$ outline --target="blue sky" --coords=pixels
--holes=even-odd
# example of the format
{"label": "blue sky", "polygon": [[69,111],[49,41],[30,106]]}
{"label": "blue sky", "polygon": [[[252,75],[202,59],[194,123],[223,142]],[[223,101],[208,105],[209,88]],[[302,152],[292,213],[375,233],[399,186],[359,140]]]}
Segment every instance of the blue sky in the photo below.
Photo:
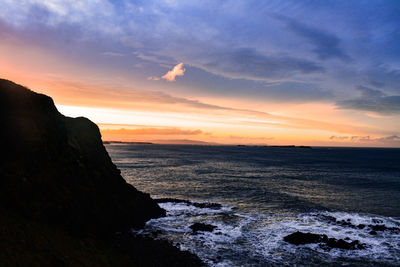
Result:
{"label": "blue sky", "polygon": [[[400,133],[400,123],[395,123],[400,117],[400,1],[202,1],[117,1],[97,0],[81,1],[16,1],[2,0],[0,14],[0,37],[8,43],[27,43],[72,62],[93,68],[92,76],[100,75],[97,80],[102,80],[101,73],[107,73],[109,83],[118,83],[117,79],[128,80],[143,90],[156,90],[167,94],[196,99],[224,99],[247,101],[244,106],[267,104],[325,103],[334,107],[338,112],[338,116],[352,116],[353,120],[371,124],[382,123],[386,134],[396,135]],[[160,78],[179,63],[183,63],[184,75],[178,76],[173,83]]]}

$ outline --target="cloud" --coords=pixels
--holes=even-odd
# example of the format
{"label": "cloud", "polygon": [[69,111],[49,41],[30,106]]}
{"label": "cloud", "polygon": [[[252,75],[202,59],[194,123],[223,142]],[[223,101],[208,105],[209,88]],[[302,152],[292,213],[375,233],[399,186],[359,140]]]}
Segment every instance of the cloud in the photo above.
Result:
{"label": "cloud", "polygon": [[336,104],[337,107],[343,109],[352,109],[357,110],[370,111],[387,115],[396,114],[400,114],[400,95],[395,95],[389,96],[379,90],[374,89],[363,86],[357,86],[356,89],[361,92],[361,96],[351,99],[339,101]]}
{"label": "cloud", "polygon": [[[237,108],[248,99],[259,102],[265,101],[265,105],[258,106],[261,110],[274,111],[268,104],[276,100],[280,102],[322,100],[337,104],[339,108],[359,109],[368,111],[379,109],[387,113],[399,106],[396,97],[400,95],[400,79],[398,39],[398,13],[392,4],[378,5],[364,5],[354,2],[344,5],[314,1],[282,5],[277,2],[260,3],[241,1],[225,3],[215,2],[182,2],[173,10],[158,1],[128,1],[90,0],[79,3],[65,0],[54,1],[23,0],[19,1],[3,1],[0,11],[0,47],[7,43],[13,45],[12,38],[27,46],[20,49],[23,53],[14,53],[16,58],[41,58],[36,50],[44,50],[49,57],[42,60],[32,60],[30,68],[34,71],[48,71],[42,66],[46,65],[50,71],[68,75],[80,75],[101,81],[143,85],[142,92],[134,92],[128,88],[100,92],[95,89],[84,92],[87,99],[98,105],[114,105],[119,102],[125,108],[138,108],[145,110],[147,103],[156,110],[184,110],[188,112],[203,109],[202,113],[234,114],[244,118],[268,120],[272,118],[291,127],[302,127],[309,129],[329,129],[340,128],[344,131],[331,131],[339,135],[353,134],[358,135],[374,134],[389,135],[399,127],[394,118],[389,121],[366,118],[354,114],[343,120],[339,120],[343,112],[335,113],[339,121],[348,121],[350,125],[333,125],[334,119],[321,118],[326,124],[289,118],[275,117],[268,114],[257,114],[213,105],[219,100],[213,96],[229,98],[237,102]],[[173,83],[155,82],[178,62],[184,62],[187,70],[179,88]],[[359,90],[359,95],[349,95],[347,91],[355,84],[367,85],[371,90]],[[69,103],[82,102],[80,95],[82,88],[76,87]],[[285,15],[285,19],[278,20],[270,16],[271,12]],[[107,51],[122,53],[123,57],[108,57]],[[201,102],[194,99],[200,96],[215,102]],[[149,92],[148,88],[156,88],[161,85],[160,92]],[[21,68],[29,69],[27,64],[21,63]],[[85,67],[85,71],[79,71],[78,65]],[[374,131],[363,130],[369,125]],[[348,10],[355,11],[348,17]],[[181,98],[173,96],[178,92]],[[190,95],[193,99],[181,97]],[[206,73],[201,78],[199,72]],[[107,56],[100,56],[103,51]],[[352,64],[346,63],[353,59]]]}
{"label": "cloud", "polygon": [[[340,124],[329,121],[307,119],[273,114],[267,112],[222,105],[216,105],[192,99],[174,96],[160,91],[142,91],[136,90],[130,86],[122,84],[108,85],[75,81],[62,80],[52,80],[51,83],[52,88],[63,88],[63,91],[69,91],[72,102],[65,102],[64,105],[76,105],[78,99],[87,105],[89,100],[92,106],[97,106],[98,102],[103,108],[105,103],[108,103],[108,107],[123,109],[129,109],[148,110],[150,105],[156,111],[178,111],[186,113],[202,114],[210,114],[211,111],[215,116],[209,117],[210,122],[229,124],[240,124],[254,126],[269,126],[292,129],[316,129],[347,134],[352,133],[358,134],[365,133],[384,134],[392,134],[385,129],[351,124]],[[228,115],[235,117],[235,120],[219,120],[217,115],[224,117]]]}
{"label": "cloud", "polygon": [[370,85],[376,88],[382,88],[384,87],[386,91],[390,91],[392,93],[396,94],[400,93],[400,68],[395,65],[390,67],[390,66],[383,64],[375,64],[369,68],[364,72],[363,71],[363,76],[368,77]]}
{"label": "cloud", "polygon": [[361,92],[362,97],[369,98],[373,98],[380,97],[384,96],[383,92],[382,92],[379,90],[373,89],[365,86],[359,85],[360,86],[356,86],[356,89]]}
{"label": "cloud", "polygon": [[275,138],[273,137],[250,137],[242,136],[230,135],[229,138],[235,140],[245,140],[245,141],[249,140],[256,141],[261,141],[272,140]]}
{"label": "cloud", "polygon": [[275,101],[280,102],[285,102],[300,103],[320,101],[332,101],[334,98],[334,94],[327,88],[322,88],[317,82],[297,81],[273,81],[269,82],[264,80],[235,79],[223,77],[220,75],[216,75],[197,67],[189,66],[185,75],[186,79],[182,82],[184,86],[189,85],[198,90],[211,96],[224,97],[228,95],[244,100],[257,101],[264,99],[269,102]]}
{"label": "cloud", "polygon": [[369,83],[373,86],[379,88],[381,88],[385,85],[384,82],[374,81],[376,80],[370,80]]}
{"label": "cloud", "polygon": [[156,63],[160,65],[161,66],[169,66],[171,61],[175,60],[172,58],[171,57],[158,55],[149,51],[147,51],[144,49],[140,49],[138,50],[133,52],[132,54],[136,56],[138,58],[144,61]]}
{"label": "cloud", "polygon": [[129,85],[119,83],[111,84],[106,84],[94,83],[77,80],[72,80],[61,78],[59,79],[50,77],[49,80],[43,78],[43,83],[54,88],[62,88],[63,91],[68,92],[71,98],[76,104],[78,96],[80,100],[89,100],[95,104],[97,99],[103,106],[106,98],[108,103],[118,103],[117,107],[122,107],[124,106],[131,107],[135,104],[146,103],[151,103],[156,104],[159,106],[165,104],[172,104],[181,105],[196,109],[232,111],[230,110],[236,110],[233,108],[210,104],[193,99],[179,97],[160,91],[149,91],[137,90]]}
{"label": "cloud", "polygon": [[198,67],[229,78],[238,78],[262,80],[280,80],[292,77],[297,74],[303,74],[322,73],[325,71],[323,67],[309,60],[287,56],[265,55],[258,52],[254,49],[248,48],[244,48],[229,52],[222,52],[209,56],[207,62]]}
{"label": "cloud", "polygon": [[317,55],[319,59],[324,60],[335,58],[339,59],[345,62],[348,62],[352,61],[351,57],[347,54],[340,48],[340,44],[341,40],[335,35],[330,33],[325,30],[321,30],[317,28],[306,25],[296,20],[282,16],[274,16],[278,19],[285,22],[288,28],[296,34],[302,37],[308,41],[316,47],[312,51]]}
{"label": "cloud", "polygon": [[102,134],[111,135],[109,134],[128,135],[198,135],[203,134],[203,131],[199,130],[200,129],[194,130],[185,130],[178,128],[145,128],[129,129],[121,128],[119,129],[103,129],[101,130]]}
{"label": "cloud", "polygon": [[385,141],[400,141],[400,136],[396,135],[391,135],[393,136],[389,136],[381,138],[380,139],[380,140]]}
{"label": "cloud", "polygon": [[179,76],[183,76],[185,71],[185,69],[183,67],[183,63],[180,63],[176,65],[172,70],[168,71],[165,75],[160,78],[162,78],[170,82],[176,81],[176,77]]}
{"label": "cloud", "polygon": [[350,137],[348,136],[332,136],[328,139],[333,140],[343,140],[350,139]]}
{"label": "cloud", "polygon": [[366,136],[332,136],[328,139],[333,140],[342,140],[340,141],[347,140],[353,142],[396,142],[400,141],[400,136],[396,135],[394,135],[383,137],[378,137],[374,138],[368,135]]}
{"label": "cloud", "polygon": [[85,28],[87,33],[92,32],[102,33],[110,36],[120,34],[122,30],[115,19],[118,15],[117,10],[114,5],[107,0],[90,0],[77,2],[64,0],[54,1],[30,0],[20,0],[17,5],[11,1],[5,1],[2,5],[0,12],[0,20],[6,21],[14,27],[21,28],[31,27],[33,29],[39,25],[42,27],[55,28],[61,25],[79,25]]}
{"label": "cloud", "polygon": [[[79,105],[94,107],[125,109],[129,114],[129,110],[148,111],[150,107],[152,112],[178,112],[184,114],[206,114],[208,122],[220,124],[241,125],[263,127],[275,127],[293,129],[322,130],[346,134],[352,133],[357,134],[370,133],[386,135],[392,134],[392,131],[379,127],[373,127],[351,124],[335,123],[331,121],[316,120],[273,114],[267,112],[242,108],[233,106],[218,105],[187,98],[179,97],[159,91],[143,91],[137,90],[130,85],[122,83],[109,84],[93,83],[82,81],[50,77],[40,82],[45,88],[59,88],[63,93],[68,92],[68,97],[63,102],[59,102],[60,105],[70,105],[74,106]],[[235,120],[227,120],[229,117]]]}
{"label": "cloud", "polygon": [[160,77],[155,76],[151,76],[147,78],[147,80],[151,80],[156,81],[160,80]]}

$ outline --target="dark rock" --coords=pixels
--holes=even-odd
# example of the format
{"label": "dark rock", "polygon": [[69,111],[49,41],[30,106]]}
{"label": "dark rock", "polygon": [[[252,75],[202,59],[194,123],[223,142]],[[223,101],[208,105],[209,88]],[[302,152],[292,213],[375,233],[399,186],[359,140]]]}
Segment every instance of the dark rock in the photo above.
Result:
{"label": "dark rock", "polygon": [[357,224],[357,228],[362,229],[363,229],[367,226],[363,224],[359,224],[358,226]]}
{"label": "dark rock", "polygon": [[394,227],[388,227],[382,224],[378,225],[368,225],[371,230],[374,231],[389,231],[393,232],[398,233],[400,232],[400,228]]}
{"label": "dark rock", "polygon": [[[327,222],[330,224],[334,224],[342,226],[349,227],[354,229],[357,228],[362,229],[362,224],[361,224],[357,226],[351,223],[351,219],[341,220],[337,220],[335,217],[327,215],[319,215],[318,217]],[[365,228],[365,225],[364,226]]]}
{"label": "dark rock", "polygon": [[[386,225],[382,224],[368,224],[370,225],[361,224],[355,225],[351,223],[351,219],[341,220],[339,221],[335,218],[331,216],[323,215],[319,215],[317,216],[330,224],[334,224],[355,229],[357,228],[360,229],[364,229],[368,227],[368,229],[372,231],[368,232],[372,235],[375,235],[377,231],[390,231],[396,233],[400,233],[400,228],[394,227],[387,227]],[[378,223],[383,223],[383,221],[378,219],[374,219],[373,222]]]}
{"label": "dark rock", "polygon": [[6,80],[0,80],[0,119],[2,140],[7,157],[0,162],[0,198],[5,208],[26,217],[51,224],[63,225],[74,231],[84,233],[88,231],[114,231],[143,226],[147,220],[166,214],[150,196],[137,190],[120,176],[120,172],[112,162],[102,142],[100,133],[96,124],[83,117],[75,118],[66,117],[59,113],[50,97],[33,92],[23,87]]}
{"label": "dark rock", "polygon": [[[142,227],[147,220],[165,215],[165,211],[147,194],[139,191],[125,181],[105,150],[97,125],[84,117],[74,118],[66,117],[59,113],[50,97],[33,92],[26,88],[6,80],[0,79],[0,140],[3,153],[0,165],[0,240],[6,240],[7,247],[0,244],[0,251],[7,251],[0,254],[0,261],[6,266],[45,266],[60,265],[64,262],[68,266],[132,266],[132,258],[139,257],[134,250],[121,256],[123,246],[115,241],[116,232],[124,233],[133,227]],[[144,263],[139,266],[168,266],[160,261],[156,264],[150,256],[143,258]],[[171,248],[171,257],[180,262],[178,253]],[[145,255],[152,255],[150,248]],[[187,263],[181,266],[191,266]]]}
{"label": "dark rock", "polygon": [[366,245],[359,242],[359,240],[356,240],[351,243],[355,246],[355,249],[365,249],[366,247]]}
{"label": "dark rock", "polygon": [[162,232],[161,230],[154,230],[156,231],[152,231],[151,234],[152,237],[156,237],[160,235]]}
{"label": "dark rock", "polygon": [[345,220],[337,221],[337,224],[344,226],[350,227],[352,228],[356,228],[356,226],[352,224],[350,220],[348,218],[345,222]]}
{"label": "dark rock", "polygon": [[165,240],[154,240],[150,238],[139,236],[133,236],[126,234],[117,238],[116,242],[123,250],[124,254],[130,254],[134,253],[134,264],[129,266],[152,266],[156,267],[159,266],[194,267],[198,267],[202,266],[205,267],[205,264],[195,255],[187,251],[181,251],[175,246],[174,246],[169,242]]}
{"label": "dark rock", "polygon": [[[318,217],[319,218],[329,223],[330,224],[334,224],[338,225],[355,229],[357,228],[360,229],[364,229],[368,227],[369,230],[371,235],[375,235],[377,231],[390,231],[394,233],[400,233],[400,228],[396,227],[387,227],[387,226],[383,224],[369,224],[368,226],[364,224],[361,224],[355,225],[351,223],[351,219],[342,220],[338,220],[332,216],[324,215],[317,215]],[[383,223],[383,221],[378,219],[373,219],[373,223]]]}
{"label": "dark rock", "polygon": [[215,209],[219,209],[223,206],[221,204],[217,203],[200,203],[192,202],[192,205],[199,208],[204,208]]}
{"label": "dark rock", "polygon": [[[351,250],[360,249],[364,249],[365,245],[360,243],[356,240],[351,242],[347,242],[342,239],[328,238],[327,235],[322,234],[304,233],[298,231],[296,232],[284,237],[284,241],[295,245],[310,244],[320,243],[320,247],[327,249],[335,248]],[[346,240],[350,240],[350,238],[345,238]]]}
{"label": "dark rock", "polygon": [[318,215],[318,217],[325,221],[327,221],[329,223],[335,223],[337,222],[336,218],[332,216],[326,215],[320,214],[322,215]]}
{"label": "dark rock", "polygon": [[370,228],[374,231],[384,231],[389,229],[384,225],[369,225]]}
{"label": "dark rock", "polygon": [[350,242],[346,242],[345,240],[341,239],[329,238],[327,243],[326,243],[328,247],[332,248],[336,248],[350,250],[360,249],[364,249],[366,247],[362,244],[360,244],[358,240],[357,240]]}
{"label": "dark rock", "polygon": [[218,227],[209,224],[199,223],[195,223],[190,226],[191,230],[192,228],[193,233],[197,233],[199,231],[211,232]]}
{"label": "dark rock", "polygon": [[296,232],[284,237],[284,241],[285,241],[292,244],[298,245],[303,244],[318,243],[323,242],[323,240],[327,239],[327,236],[326,235],[322,235],[309,233],[303,233],[298,231]]}

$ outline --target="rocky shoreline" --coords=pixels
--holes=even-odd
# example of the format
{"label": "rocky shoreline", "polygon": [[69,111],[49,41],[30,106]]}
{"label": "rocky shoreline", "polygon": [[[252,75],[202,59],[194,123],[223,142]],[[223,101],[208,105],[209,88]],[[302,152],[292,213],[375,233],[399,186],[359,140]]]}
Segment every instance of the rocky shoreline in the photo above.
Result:
{"label": "rocky shoreline", "polygon": [[0,266],[175,266],[204,266],[198,257],[188,252],[181,251],[167,242],[131,235],[130,229],[143,227],[149,219],[165,216],[165,211],[147,194],[139,191],[125,181],[105,150],[98,127],[86,118],[68,118],[59,113],[50,97],[37,93],[7,80],[0,79],[0,117],[3,157],[0,166],[0,203],[1,220],[0,237],[2,241],[0,247]]}
{"label": "rocky shoreline", "polygon": [[[350,237],[346,237],[343,239],[338,239],[329,237],[325,234],[319,234],[303,232],[298,231],[284,237],[283,240],[291,244],[295,245],[318,244],[321,249],[328,250],[335,248],[347,250],[361,250],[365,249],[368,245],[362,243],[358,240],[351,240]],[[400,234],[400,228],[396,227],[389,227],[384,224],[382,220],[375,220],[373,224],[353,224],[350,219],[344,220],[339,220],[332,216],[324,215],[319,215],[318,218],[332,225],[349,228],[363,230],[365,231],[365,234],[373,235],[377,235],[383,233]]]}

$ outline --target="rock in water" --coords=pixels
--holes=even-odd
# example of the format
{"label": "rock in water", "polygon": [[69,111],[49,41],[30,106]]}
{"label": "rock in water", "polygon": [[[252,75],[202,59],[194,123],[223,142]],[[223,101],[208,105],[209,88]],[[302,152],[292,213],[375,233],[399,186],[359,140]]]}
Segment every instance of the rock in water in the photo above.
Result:
{"label": "rock in water", "polygon": [[284,241],[285,241],[292,244],[298,245],[303,244],[318,243],[325,239],[327,240],[327,236],[326,235],[322,235],[309,233],[303,233],[298,231],[296,232],[284,237]]}
{"label": "rock in water", "polygon": [[195,223],[190,226],[191,230],[192,228],[193,233],[197,233],[198,231],[211,232],[217,227],[209,224],[199,223]]}
{"label": "rock in water", "polygon": [[[342,239],[328,238],[328,236],[324,234],[305,233],[297,231],[296,232],[284,237],[284,241],[296,245],[311,244],[320,243],[320,247],[328,250],[334,248],[345,249],[347,250],[364,249],[366,245],[361,243],[357,240],[353,240],[355,241],[348,242]],[[350,240],[350,238],[345,238],[346,240]]]}
{"label": "rock in water", "polygon": [[365,245],[358,242],[360,241],[356,240],[355,240],[351,242],[346,242],[345,240],[341,239],[329,238],[327,243],[325,244],[329,247],[332,248],[336,248],[349,250],[364,249],[365,247]]}

